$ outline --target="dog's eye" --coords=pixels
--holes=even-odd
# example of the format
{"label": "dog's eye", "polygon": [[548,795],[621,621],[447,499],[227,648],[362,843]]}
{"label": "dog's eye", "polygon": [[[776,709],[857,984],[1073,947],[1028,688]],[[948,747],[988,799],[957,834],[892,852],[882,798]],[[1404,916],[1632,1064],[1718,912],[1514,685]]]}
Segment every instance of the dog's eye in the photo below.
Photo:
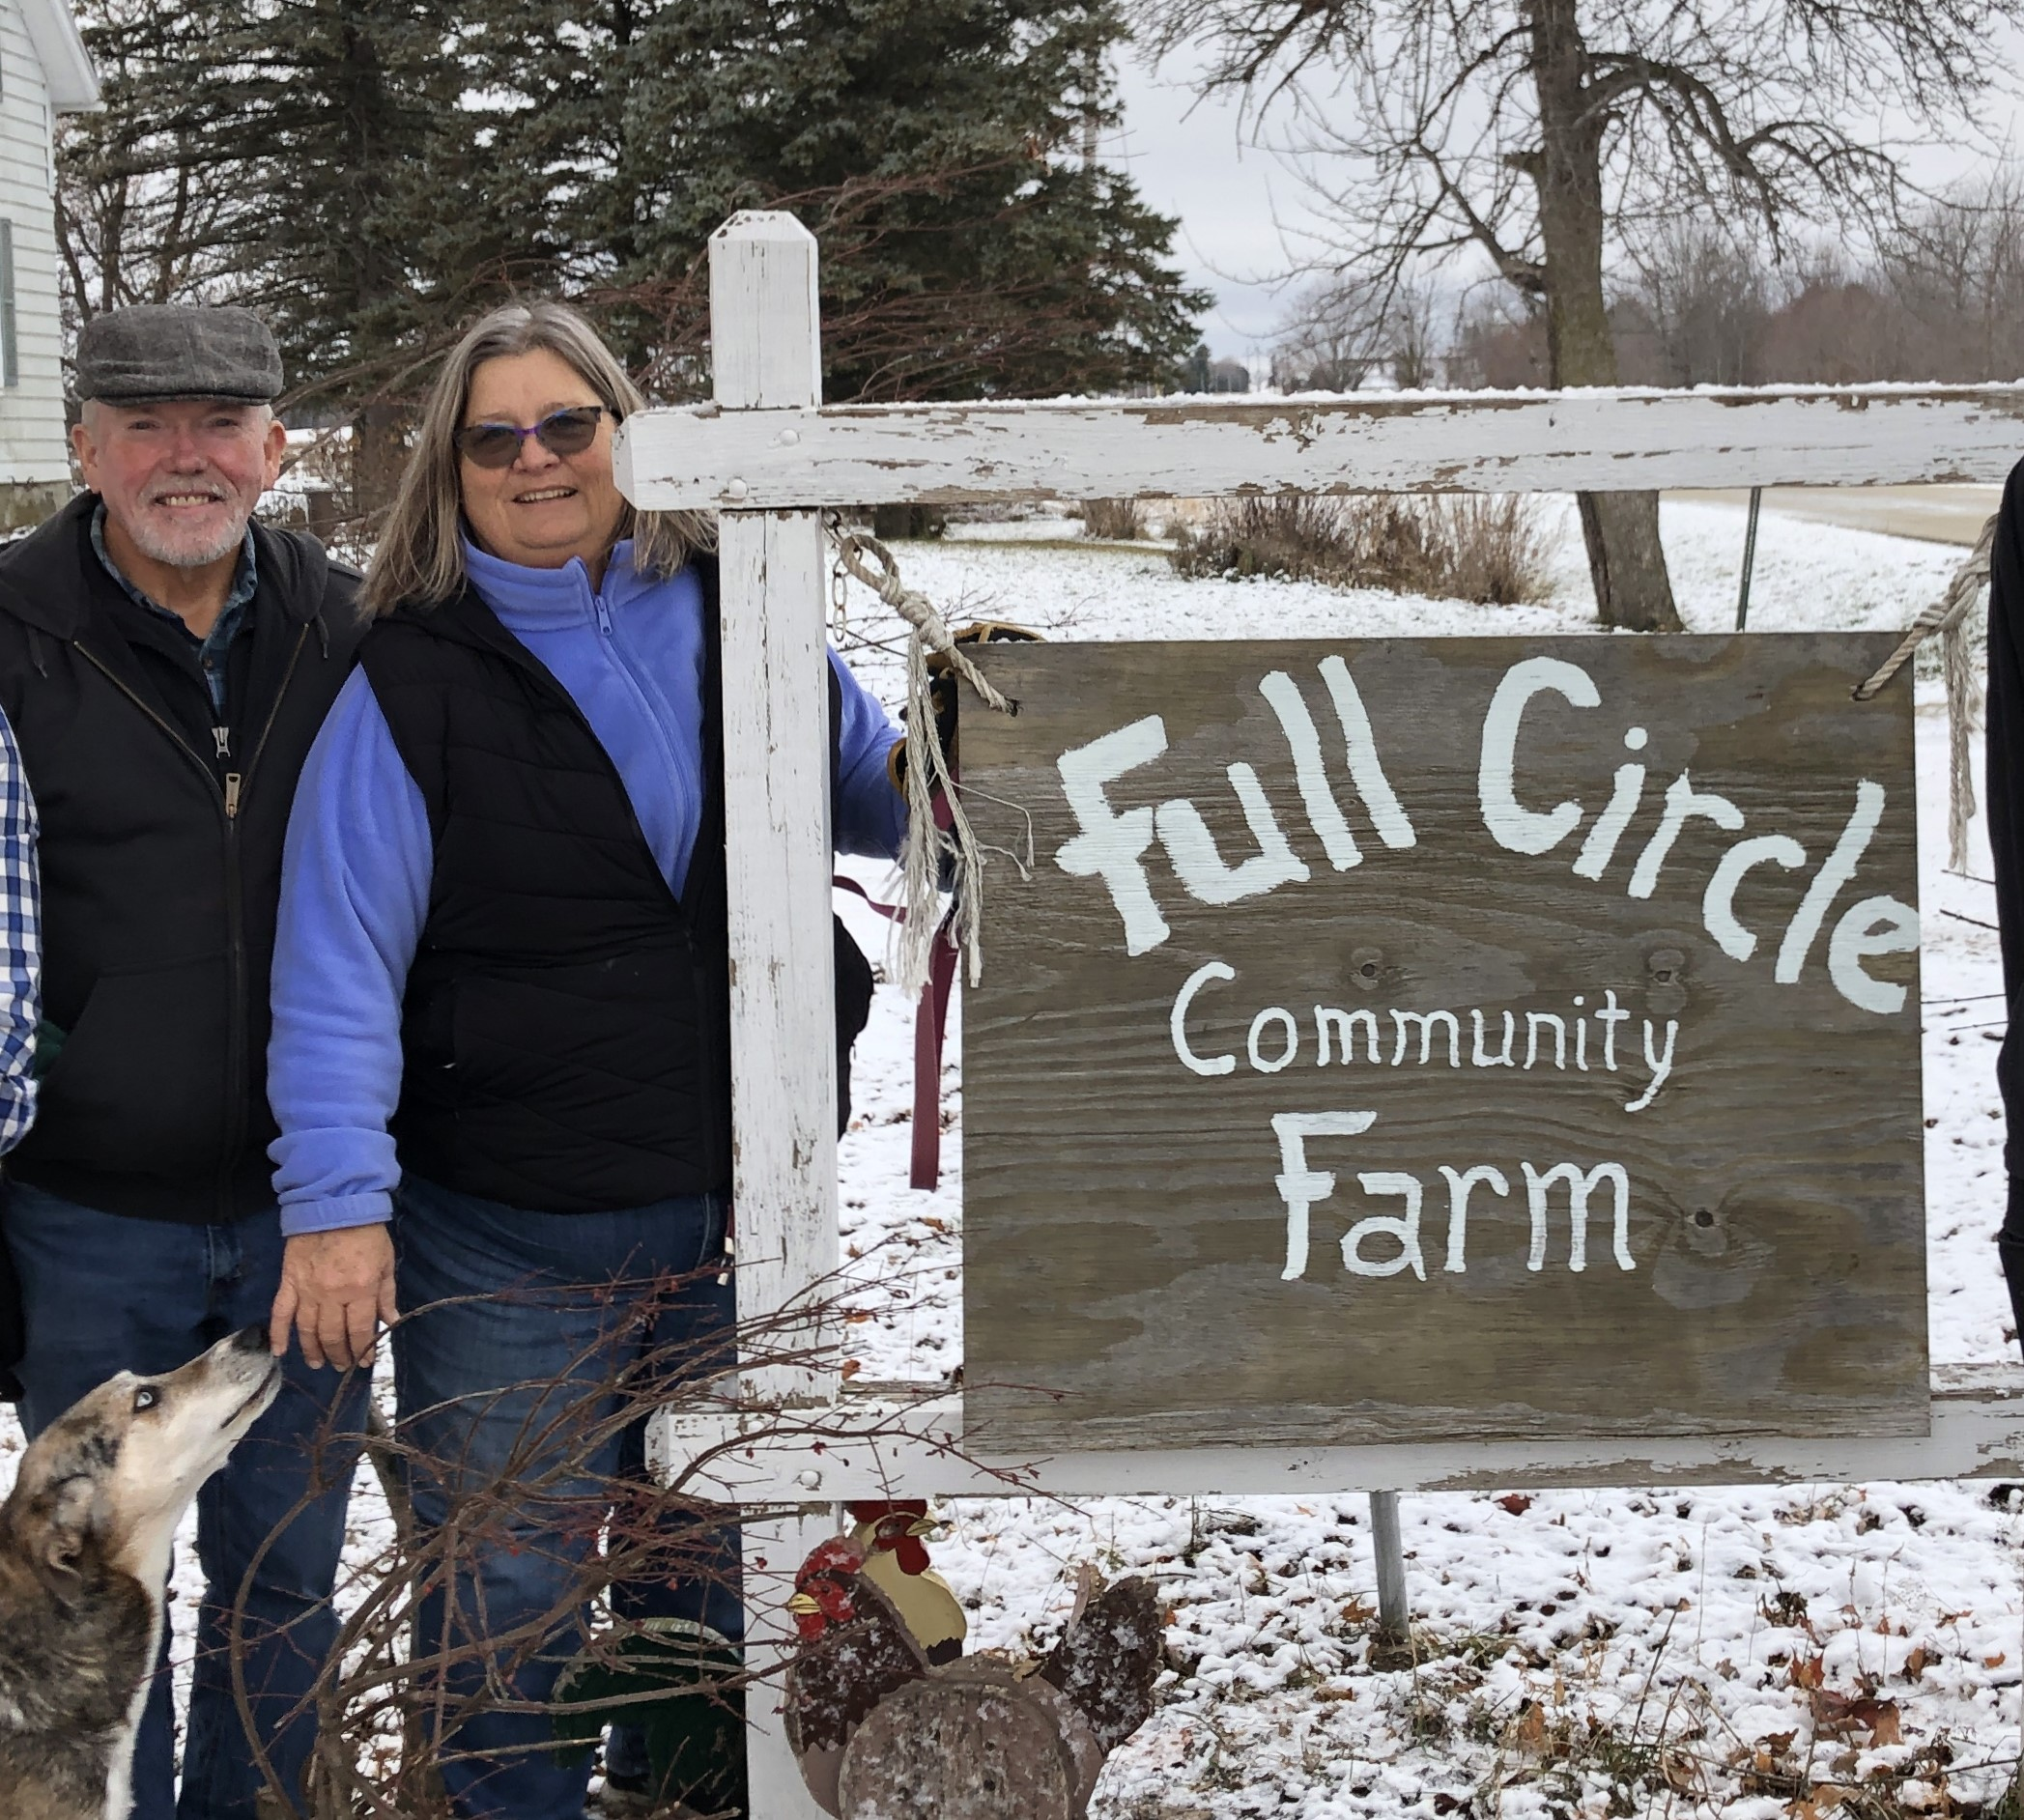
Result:
{"label": "dog's eye", "polygon": [[157,1387],[150,1385],[143,1385],[135,1391],[133,1403],[134,1412],[148,1411],[157,1406],[160,1400],[160,1393]]}

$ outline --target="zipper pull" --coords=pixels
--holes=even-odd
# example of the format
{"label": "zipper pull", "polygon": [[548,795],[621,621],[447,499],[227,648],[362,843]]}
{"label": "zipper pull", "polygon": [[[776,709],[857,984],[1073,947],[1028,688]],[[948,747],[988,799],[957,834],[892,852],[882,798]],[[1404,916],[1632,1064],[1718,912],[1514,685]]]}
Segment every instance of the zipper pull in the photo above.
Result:
{"label": "zipper pull", "polygon": [[226,759],[231,755],[230,749],[231,732],[229,727],[224,725],[214,725],[213,729],[215,746],[215,757],[220,760]]}
{"label": "zipper pull", "polygon": [[227,773],[224,778],[224,809],[228,819],[236,817],[239,810],[242,780],[242,773]]}
{"label": "zipper pull", "polygon": [[596,595],[594,599],[594,610],[601,632],[608,637],[613,634],[613,626],[606,603],[602,595]]}

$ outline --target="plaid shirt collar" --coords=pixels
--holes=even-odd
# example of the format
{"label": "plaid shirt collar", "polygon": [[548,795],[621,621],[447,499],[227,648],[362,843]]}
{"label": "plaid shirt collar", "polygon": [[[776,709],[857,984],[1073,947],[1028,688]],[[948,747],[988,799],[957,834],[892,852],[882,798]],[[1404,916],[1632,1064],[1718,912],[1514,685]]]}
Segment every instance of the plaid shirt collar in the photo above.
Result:
{"label": "plaid shirt collar", "polygon": [[245,532],[233,583],[222,609],[210,633],[201,639],[190,633],[181,617],[152,599],[123,573],[108,553],[103,535],[106,508],[101,500],[93,513],[90,529],[92,547],[102,567],[139,607],[181,629],[196,647],[215,711],[223,712],[227,651],[242,628],[258,584],[255,545],[250,525]]}

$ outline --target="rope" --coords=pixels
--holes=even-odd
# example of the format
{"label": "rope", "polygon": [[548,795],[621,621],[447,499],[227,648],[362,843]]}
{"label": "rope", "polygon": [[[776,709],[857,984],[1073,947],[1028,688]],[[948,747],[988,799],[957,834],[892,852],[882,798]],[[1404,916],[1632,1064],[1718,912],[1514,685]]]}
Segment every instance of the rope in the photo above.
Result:
{"label": "rope", "polygon": [[[1018,706],[994,687],[958,645],[942,615],[926,596],[904,585],[895,556],[880,540],[861,530],[837,534],[837,556],[844,569],[908,623],[905,745],[909,832],[904,855],[901,896],[907,914],[900,927],[899,982],[908,995],[917,995],[929,982],[940,919],[938,912],[946,860],[955,899],[948,938],[965,956],[968,982],[975,986],[982,978],[980,928],[983,859],[936,732],[929,654],[939,656],[994,711],[1012,716]],[[946,832],[936,825],[936,792],[942,795],[950,824]]]}
{"label": "rope", "polygon": [[1972,774],[1971,734],[1980,725],[1984,698],[1967,635],[1967,618],[1988,582],[1997,519],[1990,517],[1971,554],[1955,573],[1944,593],[1914,619],[1896,647],[1873,674],[1854,691],[1855,699],[1865,702],[1880,693],[1924,640],[1937,632],[1942,638],[1942,666],[1946,683],[1950,727],[1950,766],[1949,867],[1958,873],[1967,866],[1967,831],[1978,808]]}

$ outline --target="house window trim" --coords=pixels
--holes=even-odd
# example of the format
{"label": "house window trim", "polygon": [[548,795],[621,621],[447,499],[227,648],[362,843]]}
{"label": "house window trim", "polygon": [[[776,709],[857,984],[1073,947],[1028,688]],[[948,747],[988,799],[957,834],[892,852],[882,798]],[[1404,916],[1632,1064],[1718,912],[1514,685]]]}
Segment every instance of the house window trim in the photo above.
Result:
{"label": "house window trim", "polygon": [[0,217],[0,387],[11,389],[18,387],[20,382],[14,223],[11,218]]}

